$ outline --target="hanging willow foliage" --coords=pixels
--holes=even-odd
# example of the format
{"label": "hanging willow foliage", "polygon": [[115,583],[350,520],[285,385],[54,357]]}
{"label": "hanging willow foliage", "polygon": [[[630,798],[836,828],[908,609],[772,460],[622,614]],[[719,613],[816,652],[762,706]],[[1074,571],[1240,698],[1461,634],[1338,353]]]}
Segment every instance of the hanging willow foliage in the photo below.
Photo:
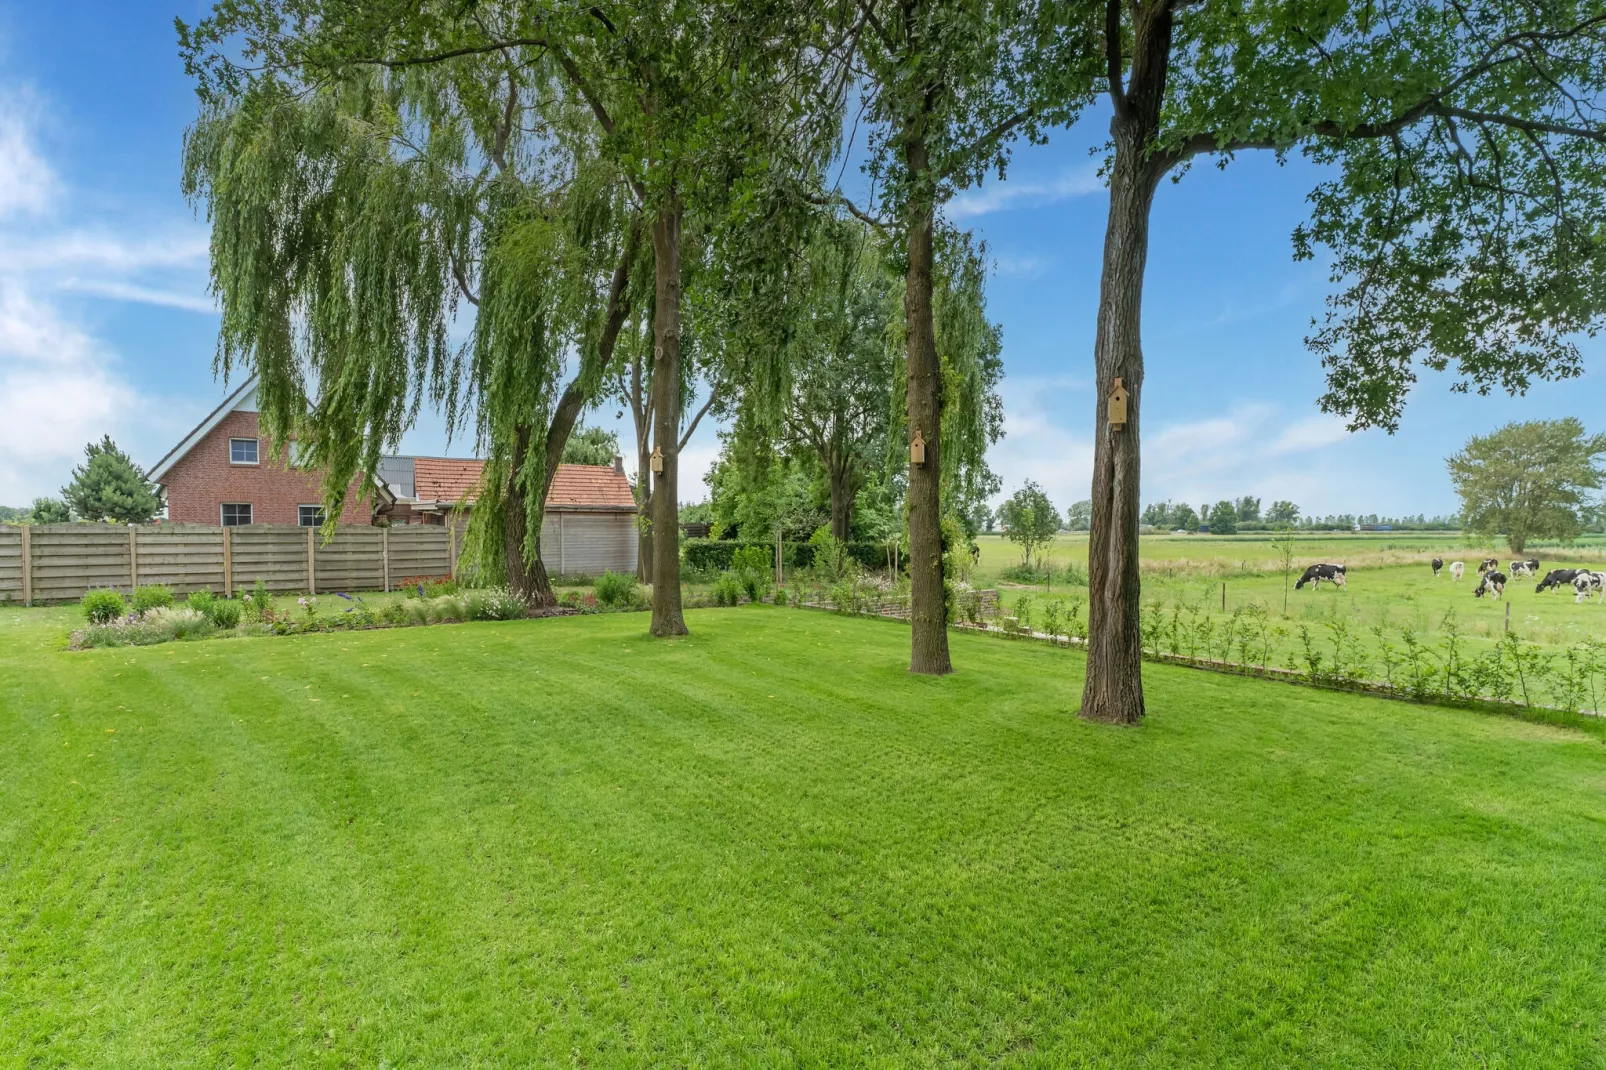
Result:
{"label": "hanging willow foliage", "polygon": [[[383,453],[395,449],[426,401],[445,413],[449,434],[471,427],[486,464],[465,547],[471,563],[540,602],[552,599],[538,556],[553,433],[566,438],[577,413],[600,390],[627,297],[612,285],[630,212],[620,183],[550,101],[539,118],[544,140],[523,145],[520,86],[510,76],[504,97],[458,93],[452,68],[398,75],[363,71],[311,90],[294,89],[270,77],[252,81],[234,99],[211,103],[185,139],[184,189],[193,203],[204,204],[212,229],[212,284],[224,312],[216,368],[224,376],[243,368],[260,376],[263,425],[280,459],[293,438],[302,463],[321,469],[328,517],[336,518],[347,495],[373,478]],[[464,300],[475,305],[465,343],[448,340]],[[561,377],[571,364],[577,372],[564,392]]]}

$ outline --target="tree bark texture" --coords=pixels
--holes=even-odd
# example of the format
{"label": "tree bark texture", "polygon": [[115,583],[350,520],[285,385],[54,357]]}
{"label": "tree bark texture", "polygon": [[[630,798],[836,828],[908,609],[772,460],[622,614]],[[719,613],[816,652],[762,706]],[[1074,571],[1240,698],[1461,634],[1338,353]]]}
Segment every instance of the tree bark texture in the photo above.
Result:
{"label": "tree bark texture", "polygon": [[[1170,7],[1162,4],[1143,9],[1136,19],[1130,90],[1122,95],[1118,85],[1112,87],[1117,97],[1112,132],[1115,148],[1095,341],[1096,400],[1091,529],[1089,539],[1089,619],[1086,676],[1079,715],[1089,720],[1122,724],[1138,723],[1145,711],[1142,677],[1141,594],[1138,533],[1140,510],[1140,436],[1144,370],[1141,343],[1141,303],[1148,246],[1150,213],[1155,190],[1171,160],[1151,153],[1162,104],[1171,37]],[[1126,424],[1117,431],[1108,420],[1108,398],[1117,377],[1127,391]]]}
{"label": "tree bark texture", "polygon": [[660,210],[652,225],[652,238],[655,257],[655,298],[653,373],[651,388],[655,447],[661,452],[663,471],[653,480],[651,504],[651,547],[653,586],[651,634],[661,637],[688,634],[683,615],[678,554],[678,495],[677,486],[681,404],[680,329],[682,207],[673,197]]}
{"label": "tree bark texture", "polygon": [[[910,672],[939,676],[951,672],[943,581],[940,518],[940,434],[941,374],[934,336],[933,303],[933,208],[929,198],[911,203],[907,242],[908,261],[905,302],[907,334],[907,420],[911,441],[918,432],[925,443],[924,464],[910,463],[908,480],[909,566],[911,581],[910,613],[912,632]],[[904,147],[910,175],[924,175],[928,171],[924,139],[909,137]]]}

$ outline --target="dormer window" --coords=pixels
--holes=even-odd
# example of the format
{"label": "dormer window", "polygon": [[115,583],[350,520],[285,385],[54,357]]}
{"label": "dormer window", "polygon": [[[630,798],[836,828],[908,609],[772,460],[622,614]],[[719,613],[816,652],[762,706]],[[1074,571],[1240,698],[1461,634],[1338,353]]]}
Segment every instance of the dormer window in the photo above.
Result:
{"label": "dormer window", "polygon": [[258,440],[254,438],[231,438],[229,442],[230,452],[230,463],[238,465],[255,465],[259,464]]}

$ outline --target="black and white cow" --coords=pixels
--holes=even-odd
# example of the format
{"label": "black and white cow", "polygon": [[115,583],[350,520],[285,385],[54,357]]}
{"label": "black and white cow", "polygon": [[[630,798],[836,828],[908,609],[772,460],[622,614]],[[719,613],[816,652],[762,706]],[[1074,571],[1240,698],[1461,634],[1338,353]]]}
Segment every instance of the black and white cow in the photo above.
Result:
{"label": "black and white cow", "polygon": [[1498,559],[1492,558],[1481,561],[1477,570],[1481,574],[1498,569],[1499,564]]}
{"label": "black and white cow", "polygon": [[1525,576],[1534,576],[1538,575],[1540,563],[1537,559],[1529,559],[1525,560],[1513,560],[1510,565],[1510,574],[1513,579]]}
{"label": "black and white cow", "polygon": [[1346,587],[1346,566],[1339,564],[1332,564],[1322,563],[1309,566],[1300,579],[1295,583],[1295,589],[1301,589],[1308,582],[1312,583],[1315,589],[1319,589],[1322,582],[1327,581],[1341,588]]}
{"label": "black and white cow", "polygon": [[1434,557],[1431,562],[1432,573],[1434,577],[1438,577],[1444,564],[1442,558]]}
{"label": "black and white cow", "polygon": [[1606,601],[1606,573],[1584,570],[1579,570],[1572,581],[1572,585],[1575,591],[1575,604],[1588,600],[1593,593],[1600,592],[1603,601]]}
{"label": "black and white cow", "polygon": [[1502,573],[1493,570],[1485,573],[1474,591],[1474,596],[1480,598],[1492,591],[1496,599],[1503,597],[1503,592],[1508,578]]}
{"label": "black and white cow", "polygon": [[1571,569],[1554,569],[1547,573],[1536,587],[1536,593],[1541,593],[1548,589],[1555,588],[1559,589],[1562,585],[1571,585],[1581,570]]}

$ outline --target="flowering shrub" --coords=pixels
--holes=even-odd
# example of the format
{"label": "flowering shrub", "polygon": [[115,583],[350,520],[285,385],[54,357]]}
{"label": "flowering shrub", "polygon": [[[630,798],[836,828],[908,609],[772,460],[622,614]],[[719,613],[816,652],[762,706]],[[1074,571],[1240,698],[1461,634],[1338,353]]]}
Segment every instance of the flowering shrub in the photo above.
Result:
{"label": "flowering shrub", "polygon": [[302,596],[298,598],[298,605],[306,616],[309,621],[315,617],[316,611],[316,598],[312,596]]}

